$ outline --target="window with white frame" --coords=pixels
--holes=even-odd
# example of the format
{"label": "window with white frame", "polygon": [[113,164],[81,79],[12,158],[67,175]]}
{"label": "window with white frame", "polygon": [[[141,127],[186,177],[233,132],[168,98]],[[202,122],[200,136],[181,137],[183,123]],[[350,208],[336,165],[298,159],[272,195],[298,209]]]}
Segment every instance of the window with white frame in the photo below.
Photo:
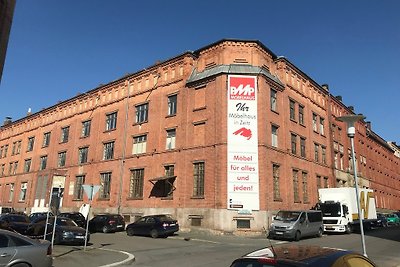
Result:
{"label": "window with white frame", "polygon": [[113,112],[113,113],[106,114],[106,124],[105,129],[106,131],[110,131],[116,129],[117,123],[117,112]]}
{"label": "window with white frame", "polygon": [[313,129],[316,133],[318,131],[317,124],[317,114],[313,113],[312,116],[312,121]]}
{"label": "window with white frame", "polygon": [[148,121],[148,103],[144,103],[146,104],[137,105],[136,108],[136,123],[143,123]]}
{"label": "window with white frame", "polygon": [[275,125],[271,125],[271,145],[274,147],[278,147],[278,129],[279,127]]}
{"label": "window with white frame", "polygon": [[147,139],[147,135],[139,135],[141,136],[137,136],[133,137],[133,145],[132,154],[141,154],[146,153]]}
{"label": "window with white frame", "polygon": [[324,118],[320,118],[320,133],[321,135],[325,135],[324,126],[325,121]]}
{"label": "window with white frame", "polygon": [[25,201],[26,197],[27,189],[27,182],[23,182],[22,184],[21,182],[21,189],[19,197],[19,201]]}
{"label": "window with white frame", "polygon": [[112,142],[107,142],[103,144],[103,160],[108,160],[113,159],[114,149],[114,141],[110,141]]}
{"label": "window with white frame", "polygon": [[69,134],[69,126],[65,127],[64,126],[61,130],[61,141],[59,142],[64,143],[68,142]]}
{"label": "window with white frame", "polygon": [[167,132],[166,143],[166,150],[175,149],[176,130],[177,129],[169,129],[165,132]]}
{"label": "window with white frame", "polygon": [[271,89],[270,92],[271,96],[270,94],[270,107],[272,111],[277,111],[277,91],[273,89]]}
{"label": "window with white frame", "polygon": [[168,115],[171,116],[176,114],[177,112],[177,95],[175,94],[173,95],[168,96]]}

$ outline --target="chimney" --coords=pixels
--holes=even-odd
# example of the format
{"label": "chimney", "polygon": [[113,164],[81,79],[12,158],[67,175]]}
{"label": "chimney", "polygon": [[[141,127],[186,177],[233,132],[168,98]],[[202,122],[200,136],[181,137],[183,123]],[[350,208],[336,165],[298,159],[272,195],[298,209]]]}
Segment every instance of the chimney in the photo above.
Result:
{"label": "chimney", "polygon": [[12,118],[10,117],[5,117],[5,119],[3,123],[3,126],[10,124],[12,122]]}
{"label": "chimney", "polygon": [[32,114],[31,109],[32,108],[28,108],[27,115],[28,116]]}
{"label": "chimney", "polygon": [[340,95],[336,96],[336,98],[337,99],[341,102],[342,102],[342,97],[343,96]]}
{"label": "chimney", "polygon": [[371,127],[372,126],[370,121],[367,121],[366,124],[366,126],[368,130],[372,130]]}
{"label": "chimney", "polygon": [[325,90],[329,92],[329,85],[327,84],[322,84],[321,87]]}
{"label": "chimney", "polygon": [[348,106],[348,109],[353,112],[354,112],[354,106]]}

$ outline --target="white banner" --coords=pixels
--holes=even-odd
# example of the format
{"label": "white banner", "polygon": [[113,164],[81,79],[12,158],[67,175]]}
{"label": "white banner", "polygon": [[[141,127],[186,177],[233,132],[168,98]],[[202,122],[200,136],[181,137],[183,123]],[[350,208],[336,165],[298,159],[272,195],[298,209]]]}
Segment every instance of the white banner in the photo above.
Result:
{"label": "white banner", "polygon": [[259,187],[258,164],[258,144],[257,121],[257,85],[255,76],[248,76],[230,75],[228,78],[228,86],[227,139],[227,167],[228,201],[227,205],[228,209],[243,210],[259,210]]}

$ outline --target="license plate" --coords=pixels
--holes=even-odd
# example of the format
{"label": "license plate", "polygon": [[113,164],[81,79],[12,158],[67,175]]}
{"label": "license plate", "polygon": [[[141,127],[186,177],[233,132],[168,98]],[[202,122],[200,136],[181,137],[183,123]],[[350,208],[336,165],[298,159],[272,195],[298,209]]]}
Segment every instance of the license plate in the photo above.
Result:
{"label": "license plate", "polygon": [[76,236],[77,239],[84,239],[86,237],[84,236]]}
{"label": "license plate", "polygon": [[277,235],[283,235],[283,232],[276,232]]}
{"label": "license plate", "polygon": [[120,228],[123,228],[123,225],[119,225],[116,227]]}

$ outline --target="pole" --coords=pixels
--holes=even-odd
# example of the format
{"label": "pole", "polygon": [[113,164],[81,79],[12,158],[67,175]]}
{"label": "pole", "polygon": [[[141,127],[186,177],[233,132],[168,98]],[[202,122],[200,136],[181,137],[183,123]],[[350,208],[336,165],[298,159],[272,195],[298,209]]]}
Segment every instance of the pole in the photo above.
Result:
{"label": "pole", "polygon": [[91,184],[91,189],[89,199],[89,205],[88,214],[86,220],[86,227],[85,238],[84,251],[86,251],[87,244],[87,240],[89,224],[89,216],[90,214],[91,204],[93,196],[93,190],[94,186],[92,185]]}
{"label": "pole", "polygon": [[56,227],[57,219],[57,215],[56,213],[54,217],[53,227],[52,238],[51,240],[52,250],[54,246],[54,242]]}
{"label": "pole", "polygon": [[352,160],[354,172],[355,186],[356,195],[357,199],[357,205],[359,221],[360,224],[361,238],[363,253],[364,256],[367,257],[365,241],[363,224],[363,220],[361,212],[360,202],[360,198],[358,186],[357,168],[356,163],[354,149],[354,137],[350,136],[351,146],[352,156]]}
{"label": "pole", "polygon": [[43,240],[46,240],[47,230],[48,221],[49,219],[50,207],[52,199],[52,196],[53,186],[51,186],[50,194],[50,198],[49,201],[47,214],[46,218],[46,222],[44,234]]}

